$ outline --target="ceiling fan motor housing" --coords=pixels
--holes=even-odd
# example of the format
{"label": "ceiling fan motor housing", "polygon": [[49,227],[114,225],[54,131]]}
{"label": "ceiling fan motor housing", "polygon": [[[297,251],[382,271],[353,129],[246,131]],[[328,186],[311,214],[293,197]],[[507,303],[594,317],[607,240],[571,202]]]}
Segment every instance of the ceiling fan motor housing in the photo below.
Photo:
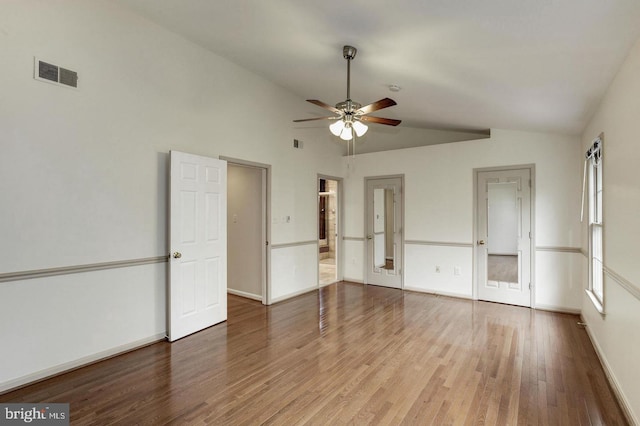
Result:
{"label": "ceiling fan motor housing", "polygon": [[349,98],[348,100],[341,102],[338,103],[334,106],[338,109],[345,112],[346,113],[351,113],[356,111],[359,110],[362,106],[360,103],[352,101]]}
{"label": "ceiling fan motor housing", "polygon": [[355,58],[357,51],[356,47],[345,45],[343,48],[343,57],[348,60]]}

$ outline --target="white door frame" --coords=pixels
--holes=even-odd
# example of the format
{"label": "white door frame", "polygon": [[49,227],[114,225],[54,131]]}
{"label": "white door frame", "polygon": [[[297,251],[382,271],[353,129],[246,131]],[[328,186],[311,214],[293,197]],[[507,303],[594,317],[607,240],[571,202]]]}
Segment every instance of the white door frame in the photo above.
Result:
{"label": "white door frame", "polygon": [[271,305],[271,283],[270,276],[271,254],[271,248],[270,244],[271,238],[271,229],[270,225],[271,221],[271,166],[272,165],[223,156],[218,157],[226,161],[231,164],[261,169],[265,171],[266,181],[263,187],[263,203],[264,211],[263,218],[265,238],[265,249],[263,255],[262,305]]}
{"label": "white door frame", "polygon": [[[343,242],[343,213],[344,209],[343,196],[343,178],[321,174],[317,174],[316,183],[316,196],[319,191],[319,183],[320,179],[331,180],[336,181],[338,186],[337,202],[338,202],[337,220],[336,239],[336,281],[339,282],[344,279],[343,272],[344,257]],[[318,201],[316,197],[316,204],[315,208],[316,214],[316,241],[319,241],[319,218]],[[320,258],[318,245],[316,252],[317,256],[316,267],[316,279],[318,288],[320,288],[319,265]]]}
{"label": "white door frame", "polygon": [[364,194],[363,231],[364,235],[363,256],[363,284],[368,285],[368,267],[369,263],[368,254],[368,247],[369,245],[367,237],[368,233],[368,204],[368,181],[380,179],[400,179],[401,185],[400,192],[401,192],[400,215],[401,222],[399,227],[400,237],[400,244],[398,249],[400,252],[401,262],[398,268],[400,276],[400,289],[404,289],[405,263],[404,253],[405,239],[405,234],[404,230],[405,222],[405,174],[396,174],[392,175],[370,176],[364,177]]}
{"label": "white door frame", "polygon": [[478,273],[477,245],[478,237],[478,201],[477,190],[479,177],[479,173],[484,172],[504,171],[520,169],[528,169],[530,172],[531,186],[530,190],[531,204],[530,231],[531,229],[530,250],[530,278],[531,282],[530,301],[530,307],[535,309],[535,295],[536,291],[535,268],[535,238],[536,234],[535,229],[535,204],[536,196],[535,191],[536,185],[535,164],[525,164],[521,165],[500,166],[483,168],[477,168],[473,169],[473,232],[472,253],[473,271],[473,283],[472,296],[473,300],[478,300],[478,290],[481,280]]}

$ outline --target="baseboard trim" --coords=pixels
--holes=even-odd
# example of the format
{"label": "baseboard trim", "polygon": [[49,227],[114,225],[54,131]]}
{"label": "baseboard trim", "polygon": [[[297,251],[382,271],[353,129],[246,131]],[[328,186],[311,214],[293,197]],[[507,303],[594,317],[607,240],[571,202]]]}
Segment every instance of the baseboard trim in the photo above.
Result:
{"label": "baseboard trim", "polygon": [[238,296],[262,302],[262,296],[250,293],[232,289],[228,288],[227,289],[227,293]]}
{"label": "baseboard trim", "polygon": [[560,313],[564,313],[580,315],[581,313],[581,309],[568,308],[554,305],[536,304],[533,309]]}
{"label": "baseboard trim", "polygon": [[96,363],[158,342],[165,339],[165,333],[160,333],[155,335],[126,344],[109,349],[65,363],[5,382],[0,384],[0,394],[4,394],[29,385]]}
{"label": "baseboard trim", "polygon": [[437,296],[443,296],[463,299],[472,300],[472,296],[458,293],[445,292],[409,286],[406,286],[402,289],[404,290],[416,292],[429,294]]}
{"label": "baseboard trim", "polygon": [[318,286],[313,286],[306,289],[300,290],[286,295],[271,299],[270,304],[274,304],[280,302],[308,293],[312,291],[318,290]]}
{"label": "baseboard trim", "polygon": [[359,279],[353,278],[344,277],[343,280],[344,281],[346,281],[360,284],[364,284],[364,280],[363,279]]}
{"label": "baseboard trim", "polygon": [[631,425],[640,425],[640,421],[634,414],[630,407],[629,402],[624,395],[617,380],[613,374],[610,366],[600,346],[595,338],[592,334],[583,316],[581,314],[581,321],[586,324],[585,329],[599,360],[609,384],[616,398],[627,421]]}
{"label": "baseboard trim", "polygon": [[[438,291],[416,287],[409,286],[405,286],[404,290],[435,295],[438,296],[443,296],[464,299],[469,300],[473,300],[473,296],[463,294],[447,292]],[[551,305],[536,305],[534,309],[547,311],[560,313],[579,314],[582,312],[578,309],[567,308]]]}

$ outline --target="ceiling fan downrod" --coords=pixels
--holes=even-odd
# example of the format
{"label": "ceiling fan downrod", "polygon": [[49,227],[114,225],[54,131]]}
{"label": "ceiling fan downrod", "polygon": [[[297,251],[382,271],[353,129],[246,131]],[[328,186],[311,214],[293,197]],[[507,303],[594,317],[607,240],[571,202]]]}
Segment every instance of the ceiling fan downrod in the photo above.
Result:
{"label": "ceiling fan downrod", "polygon": [[356,47],[345,45],[343,48],[343,56],[347,61],[347,99],[336,104],[335,107],[315,99],[308,99],[307,101],[315,105],[330,111],[335,114],[334,116],[310,118],[304,119],[294,120],[294,122],[301,122],[321,120],[333,120],[336,122],[329,126],[333,134],[340,137],[345,140],[350,140],[352,137],[351,129],[354,128],[358,137],[362,136],[367,131],[367,127],[363,122],[396,126],[401,123],[401,120],[391,119],[373,116],[369,116],[368,114],[388,107],[396,105],[395,101],[389,98],[382,99],[364,106],[357,102],[352,101],[350,95],[350,61],[355,58],[357,51]]}
{"label": "ceiling fan downrod", "polygon": [[[351,104],[350,89],[350,64],[352,59],[354,59],[357,53],[357,49],[352,46],[345,45],[343,48],[343,56],[347,61],[347,103]],[[348,108],[348,111],[351,111],[351,108]],[[352,105],[347,105],[350,107]]]}

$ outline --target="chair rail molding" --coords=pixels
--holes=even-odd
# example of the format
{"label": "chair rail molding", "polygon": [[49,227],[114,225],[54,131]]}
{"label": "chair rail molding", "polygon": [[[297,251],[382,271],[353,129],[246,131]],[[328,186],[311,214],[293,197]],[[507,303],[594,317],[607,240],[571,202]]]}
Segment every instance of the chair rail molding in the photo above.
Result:
{"label": "chair rail molding", "polygon": [[112,269],[158,263],[163,263],[168,262],[169,255],[159,256],[105,262],[51,268],[12,272],[0,274],[0,283],[38,278],[42,278],[54,276],[96,271],[101,270]]}

